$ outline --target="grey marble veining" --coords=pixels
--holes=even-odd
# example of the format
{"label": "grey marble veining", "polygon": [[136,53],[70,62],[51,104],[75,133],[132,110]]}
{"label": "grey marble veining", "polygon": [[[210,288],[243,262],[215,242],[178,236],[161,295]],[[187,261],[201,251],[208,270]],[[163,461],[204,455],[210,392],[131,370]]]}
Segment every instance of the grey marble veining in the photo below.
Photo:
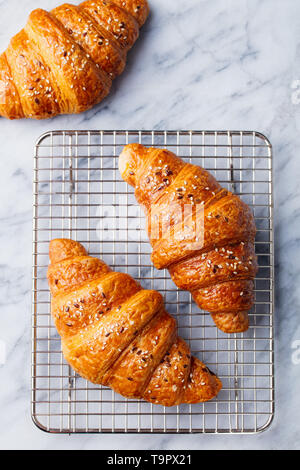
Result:
{"label": "grey marble veining", "polygon": [[[177,0],[150,0],[151,16],[142,31],[141,38],[129,56],[128,65],[123,75],[115,81],[111,94],[100,105],[86,113],[76,116],[65,116],[42,122],[0,120],[0,168],[1,174],[0,197],[0,244],[1,248],[0,291],[1,317],[0,341],[6,344],[6,361],[0,368],[0,448],[83,449],[147,448],[151,449],[300,448],[300,408],[299,404],[300,364],[295,349],[300,338],[299,314],[300,306],[299,232],[300,222],[300,171],[299,150],[300,104],[297,89],[300,78],[300,5],[298,0],[191,0],[184,2]],[[38,136],[47,130],[62,129],[111,129],[115,128],[194,129],[241,129],[258,130],[269,136],[274,148],[275,241],[276,255],[276,307],[275,312],[276,342],[276,415],[270,429],[258,436],[217,436],[213,435],[171,436],[112,436],[98,435],[58,436],[42,433],[32,424],[30,416],[30,384],[31,314],[32,189],[33,145]],[[24,25],[28,13],[35,7],[52,8],[58,4],[58,0],[0,0],[0,50],[5,49],[10,37]]]}

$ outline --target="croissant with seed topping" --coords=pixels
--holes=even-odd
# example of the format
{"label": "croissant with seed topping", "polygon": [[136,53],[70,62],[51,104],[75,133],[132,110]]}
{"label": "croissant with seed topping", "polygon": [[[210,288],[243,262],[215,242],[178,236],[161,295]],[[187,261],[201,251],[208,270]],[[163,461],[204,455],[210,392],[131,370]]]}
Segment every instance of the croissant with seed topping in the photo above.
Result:
{"label": "croissant with seed topping", "polygon": [[254,249],[254,242],[256,231],[253,214],[248,206],[237,196],[222,188],[212,175],[201,167],[186,163],[171,152],[164,149],[147,148],[138,144],[130,144],[125,147],[119,158],[119,168],[123,179],[135,188],[136,199],[142,206],[147,216],[149,238],[153,248],[152,260],[156,268],[161,269],[168,268],[173,280],[178,287],[190,291],[195,301],[199,307],[210,312],[217,326],[226,333],[242,332],[248,329],[248,310],[252,307],[254,300],[254,279],[257,272],[257,260]]}
{"label": "croissant with seed topping", "polygon": [[122,72],[125,66],[127,53],[132,47],[139,35],[139,29],[146,21],[149,11],[147,0],[88,0],[77,6],[66,3],[49,12],[38,8],[32,12],[24,29],[12,38],[7,50],[0,57],[0,115],[9,119],[28,118],[42,119],[52,117],[58,114],[70,114],[85,111],[101,101],[109,93],[112,80]]}
{"label": "croissant with seed topping", "polygon": [[149,402],[166,406],[178,405],[182,403],[197,403],[215,398],[222,386],[221,381],[198,359],[192,356],[188,345],[177,336],[176,322],[165,310],[162,296],[155,290],[145,290],[129,275],[112,271],[102,260],[88,256],[82,244],[66,239],[57,239],[50,242],[50,264],[48,272],[48,280],[52,296],[51,311],[57,330],[61,337],[63,353],[66,359],[76,372],[91,382],[108,386],[125,397],[130,398],[141,398]]}

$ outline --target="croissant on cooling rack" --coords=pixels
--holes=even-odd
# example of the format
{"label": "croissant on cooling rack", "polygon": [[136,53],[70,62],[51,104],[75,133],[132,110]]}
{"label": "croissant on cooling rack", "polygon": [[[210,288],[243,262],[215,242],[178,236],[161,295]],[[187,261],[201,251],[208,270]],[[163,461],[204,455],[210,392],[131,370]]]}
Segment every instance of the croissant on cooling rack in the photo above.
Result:
{"label": "croissant on cooling rack", "polygon": [[256,231],[253,215],[248,206],[237,196],[222,188],[210,173],[199,166],[186,163],[171,152],[164,149],[147,148],[138,144],[126,145],[119,159],[119,168],[123,179],[135,188],[136,199],[142,206],[147,216],[148,233],[153,250],[152,260],[156,268],[161,269],[168,268],[174,282],[180,288],[190,291],[195,301],[199,307],[210,312],[218,328],[227,333],[245,332],[249,327],[248,312],[254,301],[254,280],[257,270],[257,260],[254,249],[254,242]]}
{"label": "croissant on cooling rack", "polygon": [[198,359],[192,356],[188,345],[177,336],[176,322],[165,310],[162,296],[156,290],[144,290],[130,275],[112,271],[102,260],[88,256],[82,244],[66,239],[57,239],[50,242],[50,264],[48,272],[48,280],[52,296],[51,311],[58,332],[61,338],[64,357],[77,373],[91,382],[108,386],[125,397],[130,398],[141,398],[149,402],[166,406],[202,402],[215,398],[222,386],[221,381]]}
{"label": "croissant on cooling rack", "polygon": [[0,115],[10,119],[27,118],[44,119],[60,114],[80,113],[98,103],[109,93],[112,80],[123,71],[126,61],[126,54],[138,38],[140,28],[145,22],[149,12],[147,0],[87,0],[78,6],[64,4],[49,12],[38,8],[32,12],[24,29],[13,37],[6,51],[0,57]]}

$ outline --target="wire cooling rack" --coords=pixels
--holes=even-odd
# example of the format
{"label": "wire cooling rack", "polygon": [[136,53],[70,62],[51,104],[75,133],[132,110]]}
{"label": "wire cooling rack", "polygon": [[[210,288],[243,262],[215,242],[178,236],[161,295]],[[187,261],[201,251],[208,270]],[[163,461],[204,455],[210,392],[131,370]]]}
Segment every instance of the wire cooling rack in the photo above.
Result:
{"label": "wire cooling rack", "polygon": [[[253,433],[266,429],[272,420],[274,409],[273,321],[273,272],[272,187],[272,148],[268,140],[258,132],[198,131],[58,131],[44,134],[37,142],[34,161],[33,291],[32,417],[35,423],[44,431],[60,433],[93,432],[122,433],[130,432],[149,433]],[[49,240],[57,237],[73,238],[83,243],[91,255],[99,256],[115,270],[127,272],[140,281],[145,288],[157,289],[164,294],[167,310],[177,318],[180,335],[189,342],[193,352],[221,378],[224,386],[217,399],[207,403],[166,408],[136,400],[127,400],[107,388],[91,384],[74,373],[62,356],[60,340],[50,317],[50,296],[46,279]],[[226,335],[216,328],[209,314],[200,311],[192,301],[189,293],[178,290],[170,279],[168,272],[155,270],[150,261],[150,246],[143,228],[144,217],[134,198],[132,189],[122,180],[118,171],[118,157],[124,145],[132,142],[168,148],[186,160],[200,165],[209,170],[224,187],[235,192],[253,209],[257,227],[256,250],[260,268],[255,283],[256,302],[250,314],[250,329],[244,334]]]}

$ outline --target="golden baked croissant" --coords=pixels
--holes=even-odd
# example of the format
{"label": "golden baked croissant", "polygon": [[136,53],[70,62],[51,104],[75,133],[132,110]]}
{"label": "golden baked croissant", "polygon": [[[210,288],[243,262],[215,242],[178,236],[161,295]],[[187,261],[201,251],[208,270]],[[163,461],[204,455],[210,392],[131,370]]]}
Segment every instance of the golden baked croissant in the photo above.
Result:
{"label": "golden baked croissant", "polygon": [[89,256],[81,244],[67,239],[57,239],[50,242],[50,265],[48,271],[48,280],[52,296],[51,311],[57,330],[61,337],[64,357],[77,373],[91,382],[108,386],[125,397],[130,398],[142,398],[149,402],[166,406],[171,406],[183,403],[196,403],[209,400],[216,396],[222,386],[221,381],[198,359],[191,356],[189,346],[177,336],[176,322],[165,310],[162,296],[155,290],[145,290],[128,274],[113,272],[103,261]]}
{"label": "golden baked croissant", "polygon": [[132,144],[125,147],[119,158],[119,168],[123,179],[135,188],[136,199],[142,206],[147,216],[148,233],[153,250],[152,260],[156,268],[161,269],[168,268],[173,280],[178,287],[190,291],[195,301],[199,307],[210,312],[217,326],[226,333],[242,332],[248,329],[248,311],[254,303],[254,280],[257,270],[257,260],[254,249],[254,242],[256,231],[253,215],[248,206],[237,196],[222,188],[209,172],[198,166],[186,163],[171,152],[163,149],[147,148],[138,144]]}
{"label": "golden baked croissant", "polygon": [[80,113],[98,103],[109,93],[112,81],[125,67],[126,55],[139,36],[139,29],[145,22],[149,12],[147,0],[87,0],[78,6],[64,4],[49,12],[38,8],[32,12],[24,29],[13,37],[6,51],[0,57],[0,115],[10,119],[27,118],[44,119],[60,114]]}

